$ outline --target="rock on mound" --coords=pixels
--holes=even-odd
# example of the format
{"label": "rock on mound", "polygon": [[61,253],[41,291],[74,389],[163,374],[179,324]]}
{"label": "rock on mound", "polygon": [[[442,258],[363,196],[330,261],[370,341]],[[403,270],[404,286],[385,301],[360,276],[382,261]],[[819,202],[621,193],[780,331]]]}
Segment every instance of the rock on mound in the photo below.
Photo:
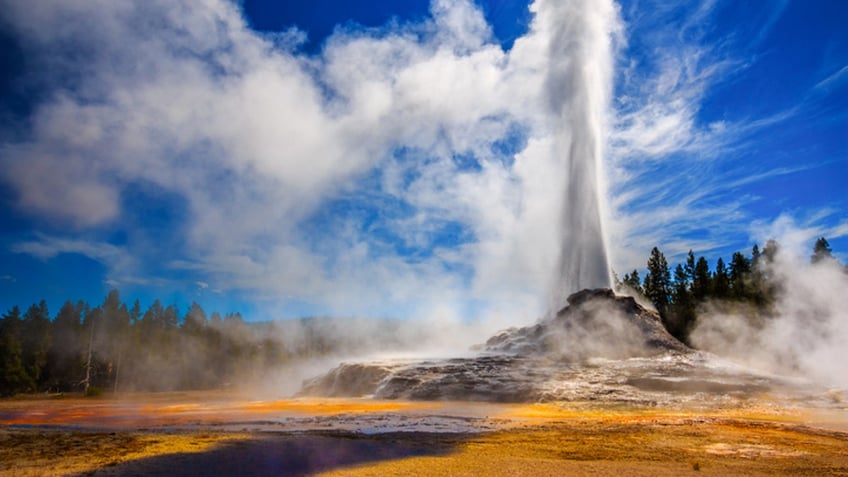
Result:
{"label": "rock on mound", "polygon": [[371,396],[388,399],[436,399],[521,402],[555,399],[591,399],[600,393],[607,397],[618,394],[620,400],[630,400],[633,386],[627,383],[632,374],[642,376],[654,363],[636,364],[637,368],[610,368],[608,373],[583,365],[588,358],[625,359],[672,353],[681,357],[692,350],[666,332],[658,314],[642,307],[629,297],[618,297],[609,289],[579,291],[568,298],[569,305],[554,316],[529,327],[506,330],[491,338],[477,350],[483,351],[478,357],[422,361],[395,361],[375,363],[344,363],[325,375],[305,382],[300,394],[336,397]]}
{"label": "rock on mound", "polygon": [[632,297],[616,296],[611,289],[582,290],[568,297],[568,305],[555,315],[532,326],[518,329],[514,328],[504,331],[489,339],[484,346],[485,351],[508,352],[524,356],[543,356],[557,360],[579,361],[594,357],[618,359],[656,355],[668,351],[686,351],[690,349],[666,331],[658,314],[641,306]]}

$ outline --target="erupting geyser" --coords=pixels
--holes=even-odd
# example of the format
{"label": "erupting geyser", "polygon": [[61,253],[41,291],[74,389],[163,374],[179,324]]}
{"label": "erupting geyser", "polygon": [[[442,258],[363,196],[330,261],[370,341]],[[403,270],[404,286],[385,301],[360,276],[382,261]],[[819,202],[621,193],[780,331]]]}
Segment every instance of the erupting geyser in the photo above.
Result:
{"label": "erupting geyser", "polygon": [[559,241],[558,260],[549,293],[549,312],[532,326],[506,329],[473,348],[474,354],[453,358],[400,358],[345,362],[326,373],[303,382],[301,396],[362,397],[368,396],[384,399],[517,402],[558,401],[620,406],[679,407],[692,404],[725,407],[767,394],[785,396],[794,402],[810,402],[822,393],[792,380],[750,371],[705,352],[692,349],[668,333],[658,312],[644,308],[632,298],[613,293],[603,225],[602,176],[604,129],[612,85],[613,38],[620,23],[613,0],[536,0],[531,6],[536,14],[532,33],[545,40],[546,79],[543,101],[549,106],[547,118],[551,127],[546,142],[559,169],[544,184],[546,198],[561,204],[555,217],[545,208],[545,217],[558,220],[545,237]]}
{"label": "erupting geyser", "polygon": [[[561,246],[549,297],[552,314],[534,327],[508,330],[490,339],[480,356],[471,358],[404,362],[345,363],[325,375],[306,382],[302,393],[331,396],[372,395],[384,398],[525,401],[574,398],[598,392],[590,386],[573,396],[550,383],[581,381],[584,360],[597,356],[617,359],[669,353],[687,354],[688,348],[665,332],[658,316],[641,308],[631,299],[617,299],[610,289],[611,281],[601,211],[601,167],[604,126],[612,82],[612,37],[619,23],[617,10],[612,0],[537,0],[531,7],[536,14],[533,27],[536,33],[547,39],[547,70],[543,101],[548,105],[555,157],[562,169],[558,185],[563,195],[552,199],[561,201],[558,230]],[[614,374],[610,381],[623,381],[622,373]],[[597,289],[572,295],[573,290]],[[560,311],[568,300],[570,306]]]}
{"label": "erupting geyser", "polygon": [[344,363],[327,373],[305,382],[301,395],[342,396],[372,396],[385,399],[499,401],[515,402],[556,401],[597,401],[645,404],[681,402],[735,394],[743,397],[784,385],[774,380],[716,364],[713,357],[690,349],[667,332],[658,313],[641,307],[633,298],[616,296],[612,289],[602,217],[601,173],[605,117],[611,92],[612,64],[612,39],[619,21],[613,0],[537,0],[532,7],[537,14],[533,28],[546,40],[548,66],[544,101],[550,106],[554,153],[562,172],[556,185],[563,193],[558,216],[561,246],[549,302],[551,312],[533,326],[504,330],[477,347],[475,356],[448,359],[399,359]]}
{"label": "erupting geyser", "polygon": [[569,293],[581,289],[610,288],[611,282],[601,211],[600,172],[605,118],[612,85],[612,35],[618,22],[617,10],[611,0],[547,0],[539,3],[538,9],[546,11],[547,15],[537,17],[540,27],[549,31],[549,69],[546,87],[547,100],[553,117],[557,124],[556,147],[565,169],[564,193],[560,220],[562,243],[557,276],[554,281],[551,297],[555,311],[561,307]]}

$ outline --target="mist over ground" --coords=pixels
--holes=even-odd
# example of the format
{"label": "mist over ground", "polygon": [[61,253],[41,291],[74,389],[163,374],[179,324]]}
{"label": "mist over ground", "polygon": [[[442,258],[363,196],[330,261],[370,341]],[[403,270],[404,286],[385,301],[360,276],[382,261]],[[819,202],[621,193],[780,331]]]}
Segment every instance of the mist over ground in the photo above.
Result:
{"label": "mist over ground", "polygon": [[848,276],[844,265],[833,258],[810,264],[809,255],[801,255],[792,242],[787,240],[788,246],[779,248],[774,260],[764,264],[765,271],[777,286],[776,300],[766,313],[757,313],[744,309],[734,309],[733,304],[719,303],[709,304],[700,312],[696,326],[691,335],[692,342],[697,347],[731,359],[755,369],[808,379],[825,385],[848,390],[848,371],[844,365],[848,340]]}

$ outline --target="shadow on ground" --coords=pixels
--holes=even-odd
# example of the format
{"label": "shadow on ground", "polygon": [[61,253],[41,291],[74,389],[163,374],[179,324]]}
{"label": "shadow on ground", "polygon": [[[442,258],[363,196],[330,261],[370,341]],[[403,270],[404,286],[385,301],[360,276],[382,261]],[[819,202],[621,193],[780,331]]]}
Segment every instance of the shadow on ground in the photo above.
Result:
{"label": "shadow on ground", "polygon": [[178,453],[145,458],[126,462],[81,475],[110,476],[190,476],[205,475],[228,476],[305,476],[319,472],[382,461],[418,456],[436,456],[449,454],[462,437],[455,436],[416,434],[412,435],[383,435],[368,437],[355,435],[269,434],[246,440],[229,442],[202,453]]}

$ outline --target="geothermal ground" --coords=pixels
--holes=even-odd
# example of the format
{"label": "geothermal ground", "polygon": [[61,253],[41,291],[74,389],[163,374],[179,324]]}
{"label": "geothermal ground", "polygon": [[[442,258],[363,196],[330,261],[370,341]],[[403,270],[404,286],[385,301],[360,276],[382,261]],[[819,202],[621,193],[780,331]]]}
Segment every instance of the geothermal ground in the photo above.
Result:
{"label": "geothermal ground", "polygon": [[759,394],[770,393],[802,402],[819,402],[826,391],[806,381],[751,371],[708,353],[693,350],[670,335],[665,329],[658,314],[639,305],[632,297],[616,296],[609,288],[577,292],[568,298],[569,305],[532,326],[505,330],[492,337],[471,356],[451,359],[375,360],[343,363],[329,372],[305,383],[300,395],[331,397],[374,397],[383,399],[438,400],[527,403],[544,402],[586,402],[647,407],[655,406],[716,405],[729,400],[748,399]]}
{"label": "geothermal ground", "polygon": [[667,334],[654,313],[605,289],[572,295],[569,307],[531,327],[507,330],[493,337],[473,355],[455,359],[363,361],[346,363],[305,383],[299,399],[258,399],[255,395],[219,392],[167,393],[111,396],[102,398],[30,397],[0,402],[0,472],[4,475],[609,475],[679,475],[692,472],[716,475],[848,475],[848,403],[844,391],[822,388],[798,378],[791,379],[750,371],[708,354],[691,350]]}
{"label": "geothermal ground", "polygon": [[166,393],[102,398],[32,397],[0,402],[0,474],[5,475],[434,475],[679,475],[696,471],[710,475],[848,475],[848,413],[843,403],[815,408],[765,395],[754,398],[731,399],[694,406],[643,407],[597,402],[529,404],[387,401],[331,398],[257,401],[232,393]]}

